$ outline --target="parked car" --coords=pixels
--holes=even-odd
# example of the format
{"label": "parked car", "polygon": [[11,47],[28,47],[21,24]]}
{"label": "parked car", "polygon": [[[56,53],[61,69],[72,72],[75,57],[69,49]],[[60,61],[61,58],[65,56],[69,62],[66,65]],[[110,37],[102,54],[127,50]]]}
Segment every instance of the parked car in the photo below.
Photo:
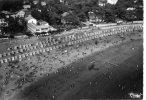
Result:
{"label": "parked car", "polygon": [[116,20],[117,25],[122,25],[123,23],[123,21],[122,20],[118,20],[117,22]]}

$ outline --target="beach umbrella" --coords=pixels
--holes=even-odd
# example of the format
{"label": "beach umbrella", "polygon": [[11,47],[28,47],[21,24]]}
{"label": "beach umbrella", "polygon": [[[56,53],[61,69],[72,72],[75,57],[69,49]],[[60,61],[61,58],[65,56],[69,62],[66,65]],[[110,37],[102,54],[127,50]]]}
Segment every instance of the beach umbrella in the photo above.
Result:
{"label": "beach umbrella", "polygon": [[27,46],[24,45],[21,47],[25,48]]}
{"label": "beach umbrella", "polygon": [[0,58],[2,58],[2,54],[0,54]]}
{"label": "beach umbrella", "polygon": [[71,45],[71,42],[69,42],[68,45]]}
{"label": "beach umbrella", "polygon": [[51,41],[49,44],[49,45],[53,45]]}
{"label": "beach umbrella", "polygon": [[73,45],[73,42],[70,43]]}
{"label": "beach umbrella", "polygon": [[25,58],[25,54],[22,54],[22,57]]}
{"label": "beach umbrella", "polygon": [[28,55],[28,53],[25,53],[26,58]]}
{"label": "beach umbrella", "polygon": [[37,49],[36,45],[35,47],[34,45],[34,49]]}
{"label": "beach umbrella", "polygon": [[47,50],[43,49],[43,53],[44,52]]}
{"label": "beach umbrella", "polygon": [[30,47],[26,48],[27,50],[28,52],[30,49]]}
{"label": "beach umbrella", "polygon": [[16,59],[13,57],[11,57],[11,60],[14,61]]}
{"label": "beach umbrella", "polygon": [[17,46],[15,46],[14,48],[16,51],[17,47]]}
{"label": "beach umbrella", "polygon": [[47,48],[46,51],[49,51],[49,48]]}
{"label": "beach umbrella", "polygon": [[27,47],[29,47],[27,43],[25,47],[29,48]]}
{"label": "beach umbrella", "polygon": [[0,60],[0,63],[3,64],[5,62],[2,60]]}
{"label": "beach umbrella", "polygon": [[5,61],[3,62],[7,63],[8,62],[7,58],[3,60]]}
{"label": "beach umbrella", "polygon": [[59,47],[57,44],[55,48],[58,49]]}
{"label": "beach umbrella", "polygon": [[36,54],[39,54],[39,50],[38,51],[37,49]]}
{"label": "beach umbrella", "polygon": [[11,58],[8,58],[8,61],[11,61]]}
{"label": "beach umbrella", "polygon": [[39,45],[38,41],[36,44],[37,45]]}
{"label": "beach umbrella", "polygon": [[52,47],[50,47],[50,50],[52,50]]}
{"label": "beach umbrella", "polygon": [[33,51],[33,55],[37,54],[35,53],[37,52]]}
{"label": "beach umbrella", "polygon": [[22,59],[19,59],[19,61],[22,61]]}
{"label": "beach umbrella", "polygon": [[60,47],[61,48],[62,48],[62,44],[58,46]]}
{"label": "beach umbrella", "polygon": [[23,49],[18,50],[22,53],[23,53]]}
{"label": "beach umbrella", "polygon": [[29,55],[32,56],[32,52],[29,52]]}
{"label": "beach umbrella", "polygon": [[22,48],[22,45],[19,45],[19,48]]}
{"label": "beach umbrella", "polygon": [[140,29],[143,29],[143,26],[140,26]]}
{"label": "beach umbrella", "polygon": [[6,56],[8,55],[5,53],[3,53],[4,58]]}
{"label": "beach umbrella", "polygon": [[23,56],[19,55],[19,59],[23,58],[21,57]]}
{"label": "beach umbrella", "polygon": [[29,44],[27,45],[32,46],[32,44]]}
{"label": "beach umbrella", "polygon": [[38,51],[42,52],[42,49],[41,49]]}
{"label": "beach umbrella", "polygon": [[42,45],[39,47],[43,48],[45,46]]}
{"label": "beach umbrella", "polygon": [[18,56],[14,56],[15,59],[18,59]]}
{"label": "beach umbrella", "polygon": [[48,46],[46,44],[46,43],[44,43],[44,47]]}
{"label": "beach umbrella", "polygon": [[8,49],[6,50],[11,50],[8,46]]}

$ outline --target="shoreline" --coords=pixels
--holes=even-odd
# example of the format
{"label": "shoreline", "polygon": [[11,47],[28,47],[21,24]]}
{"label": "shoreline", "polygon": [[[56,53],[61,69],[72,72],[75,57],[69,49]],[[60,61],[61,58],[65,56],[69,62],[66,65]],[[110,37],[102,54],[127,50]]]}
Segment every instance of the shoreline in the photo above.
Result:
{"label": "shoreline", "polygon": [[[39,88],[38,85],[39,87],[39,83],[41,86],[41,83],[44,88],[46,87],[42,84],[45,84],[44,82],[46,81],[44,80],[49,80],[48,77],[49,79],[50,77],[50,83],[52,78],[52,81],[55,80],[53,77],[54,75],[57,76],[57,74],[56,75],[54,74],[50,76],[46,76],[46,79],[45,77],[39,81],[37,83],[36,81],[37,84],[34,83],[34,86],[33,85],[32,83],[33,88],[32,86],[31,88],[30,86],[26,88],[25,89],[25,93],[22,92],[23,95],[27,95],[27,93],[30,93],[26,91],[28,90],[26,89],[31,90],[32,88],[32,92],[33,90],[34,92],[33,87],[35,87],[35,86]],[[126,45],[130,43],[131,43],[135,44],[134,43],[130,41],[129,42],[129,43],[127,42],[124,44],[117,45],[121,47],[122,45]],[[95,55],[89,55],[91,56],[87,56],[85,59],[91,58],[91,57]],[[72,69],[72,71],[74,70],[71,68],[73,67],[67,66],[69,67],[65,70],[67,70]],[[118,48],[114,46],[110,48],[107,49]],[[13,99],[16,100],[22,100],[20,99],[24,100],[23,99],[22,97],[21,99],[19,98],[17,99]],[[98,52],[96,52],[96,56],[97,55],[102,53]],[[100,68],[100,70],[104,70],[106,67],[101,68],[103,69]],[[135,40],[137,41],[133,41],[136,43],[138,41],[142,41],[140,40]],[[93,76],[96,72],[96,71],[91,71],[93,72]],[[68,84],[72,83],[73,79],[71,82],[70,80]],[[76,64],[80,62],[81,61],[78,61],[74,63],[76,63]],[[65,95],[69,94],[68,93],[67,91],[67,94],[65,92],[64,95]],[[19,94],[18,97],[20,96],[20,98],[22,96],[23,97],[21,94],[21,96]],[[63,99],[57,98],[60,100],[65,100]],[[105,52],[107,51],[107,50],[103,51],[100,52]],[[42,89],[40,92],[44,93],[43,92]],[[32,100],[30,99],[25,99],[28,100]],[[57,80],[59,78],[56,77]],[[82,69],[83,68],[79,69],[82,70]],[[71,72],[69,72],[69,73],[73,73]],[[63,96],[60,97],[63,98]],[[78,65],[81,66],[83,65]],[[100,71],[98,72],[101,73]],[[59,71],[58,74],[59,76]],[[80,85],[82,82],[81,80],[81,82]],[[63,83],[62,85],[64,86]],[[66,87],[65,90],[67,89]],[[61,71],[60,72],[61,74]],[[31,94],[30,95],[31,97]]]}
{"label": "shoreline", "polygon": [[[118,45],[123,44],[121,41],[120,42],[114,42],[114,44],[111,43],[111,44],[110,43],[107,45],[102,46],[103,45],[103,43],[100,44],[100,47],[97,48],[95,48],[96,50],[91,52],[90,50],[92,49],[91,49],[87,51],[88,54],[86,54],[86,56],[83,56],[83,57],[88,57],[88,56],[91,56],[94,55],[95,53],[99,53],[102,52],[107,49],[106,49],[111,47],[111,48],[119,45]],[[66,66],[70,66],[70,64],[72,64],[72,63],[76,63],[76,61],[79,61],[80,59],[82,59],[82,57],[81,58],[76,58],[76,59],[74,59],[74,61],[71,62],[69,62],[69,60],[66,60],[66,62],[69,62],[69,63],[67,63],[67,64],[61,67],[61,66],[57,68],[55,68],[53,72],[50,73],[53,73],[56,72],[57,73],[59,68],[60,69],[61,68],[62,69],[62,68],[68,68]],[[41,80],[42,77],[45,76],[44,75],[37,79],[39,81],[39,79]],[[128,41],[132,41],[128,39],[127,41],[124,41],[124,43],[127,43]],[[62,57],[62,58],[66,58],[66,57]],[[34,84],[36,81],[34,81]],[[92,52],[94,52],[93,54]],[[28,86],[29,87],[29,85]],[[115,44],[115,45],[114,45]],[[98,46],[99,46],[99,45]],[[71,52],[71,51],[70,51]],[[82,55],[82,54],[81,54]],[[70,58],[71,59],[71,58]],[[84,59],[84,58],[83,58]],[[55,61],[54,62],[55,62]],[[32,84],[32,83],[31,83]],[[27,88],[27,87],[26,88]]]}

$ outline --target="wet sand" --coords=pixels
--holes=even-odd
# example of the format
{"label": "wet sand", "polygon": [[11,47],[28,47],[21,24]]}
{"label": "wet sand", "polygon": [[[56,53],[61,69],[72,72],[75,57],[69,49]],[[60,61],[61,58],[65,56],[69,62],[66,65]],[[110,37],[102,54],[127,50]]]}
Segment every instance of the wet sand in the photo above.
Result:
{"label": "wet sand", "polygon": [[[70,100],[91,99],[103,99],[107,98],[118,99],[130,99],[129,95],[127,94],[130,92],[138,93],[142,93],[143,81],[143,47],[142,45],[143,41],[141,40],[136,40],[128,42],[127,42],[123,44],[112,47],[109,48],[101,52],[95,53],[87,57],[77,61],[69,65],[68,67],[60,69],[57,73],[53,73],[48,76],[46,76],[28,87],[21,91],[19,95],[12,98],[11,100],[49,100],[53,99],[60,100]],[[90,70],[88,69],[93,61],[95,62],[94,68]]]}

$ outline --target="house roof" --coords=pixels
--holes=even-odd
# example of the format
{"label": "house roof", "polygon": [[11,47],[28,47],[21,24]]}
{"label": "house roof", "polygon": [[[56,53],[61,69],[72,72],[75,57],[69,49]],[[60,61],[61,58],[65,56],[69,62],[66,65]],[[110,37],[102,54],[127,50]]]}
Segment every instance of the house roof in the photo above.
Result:
{"label": "house roof", "polygon": [[51,26],[47,24],[48,25],[44,24],[46,25],[37,25],[33,23],[28,23],[28,26],[34,29],[38,29],[47,28],[53,28],[55,31],[56,29]]}
{"label": "house roof", "polygon": [[32,19],[37,20],[30,15],[24,19],[27,21],[28,21]]}
{"label": "house roof", "polygon": [[13,14],[11,12],[7,11],[1,11],[1,13],[5,14],[9,15],[7,14]]}
{"label": "house roof", "polygon": [[40,24],[41,25],[49,24],[45,21],[41,20],[38,21]]}
{"label": "house roof", "polygon": [[108,0],[99,0],[100,3],[107,3]]}
{"label": "house roof", "polygon": [[70,12],[64,12],[62,15],[62,17],[64,17],[70,14],[68,13]]}
{"label": "house roof", "polygon": [[22,9],[20,10],[14,13],[16,13],[16,14],[20,12],[26,12],[28,10],[26,9]]}

